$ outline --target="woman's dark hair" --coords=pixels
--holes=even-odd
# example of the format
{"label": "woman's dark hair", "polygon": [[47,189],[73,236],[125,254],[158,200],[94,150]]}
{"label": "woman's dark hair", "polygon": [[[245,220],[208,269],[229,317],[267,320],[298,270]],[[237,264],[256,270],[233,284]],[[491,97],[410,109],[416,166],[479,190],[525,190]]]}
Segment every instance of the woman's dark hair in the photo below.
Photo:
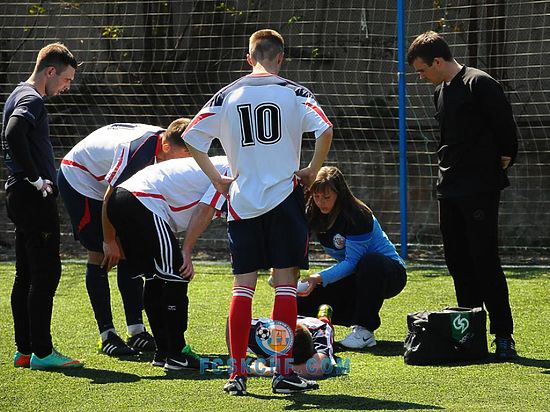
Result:
{"label": "woman's dark hair", "polygon": [[[353,195],[342,173],[337,167],[331,166],[325,166],[320,169],[314,182],[308,192],[306,203],[306,214],[310,229],[316,232],[324,232],[331,228],[338,216],[342,213],[344,218],[353,223],[353,216],[358,212],[364,215],[372,215],[371,209],[363,202]],[[322,213],[314,202],[313,195],[316,193],[324,193],[330,189],[338,195],[334,206],[330,213],[326,214]]]}

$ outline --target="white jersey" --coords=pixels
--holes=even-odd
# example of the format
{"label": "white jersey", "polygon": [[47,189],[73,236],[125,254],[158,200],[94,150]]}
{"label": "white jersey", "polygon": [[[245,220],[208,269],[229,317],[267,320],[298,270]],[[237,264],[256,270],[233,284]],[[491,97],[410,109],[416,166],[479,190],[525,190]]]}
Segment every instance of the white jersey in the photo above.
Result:
{"label": "white jersey", "polygon": [[109,184],[114,186],[137,171],[153,163],[160,146],[160,134],[165,130],[156,126],[141,124],[118,123],[102,127],[93,132],[74,146],[61,161],[61,169],[70,186],[84,196],[101,201]]}
{"label": "white jersey", "polygon": [[313,94],[303,86],[275,75],[265,74],[252,74],[243,77],[222,89],[207,103],[195,117],[182,135],[186,143],[200,151],[207,153],[213,139],[218,137],[230,162],[232,175],[238,177],[231,185],[229,192],[228,220],[248,219],[259,216],[274,208],[289,196],[298,183],[294,173],[299,170],[302,136],[303,132],[314,132],[317,138],[332,125],[316,102]]}
{"label": "white jersey", "polygon": [[[179,158],[161,162],[147,167],[134,175],[119,185],[133,194],[146,208],[169,224],[173,232],[181,232],[186,230],[195,207],[200,202],[205,203],[220,211],[226,200],[213,186],[208,178],[202,171],[193,158]],[[210,159],[222,175],[229,175],[229,168],[226,156],[217,156]]]}

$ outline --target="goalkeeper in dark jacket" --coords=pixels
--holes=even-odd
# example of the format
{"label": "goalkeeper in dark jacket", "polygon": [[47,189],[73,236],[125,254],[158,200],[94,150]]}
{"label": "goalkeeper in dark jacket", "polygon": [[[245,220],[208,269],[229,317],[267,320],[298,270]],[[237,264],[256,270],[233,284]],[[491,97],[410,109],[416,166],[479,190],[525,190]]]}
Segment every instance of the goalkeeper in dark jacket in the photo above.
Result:
{"label": "goalkeeper in dark jacket", "polygon": [[58,352],[53,346],[50,328],[53,308],[53,300],[61,275],[61,264],[59,252],[60,238],[59,219],[56,200],[57,195],[55,161],[49,133],[48,115],[43,98],[56,95],[69,89],[77,68],[77,61],[67,47],[60,43],[52,43],[40,49],[33,72],[27,81],[19,83],[6,101],[3,111],[3,121],[1,138],[4,163],[9,174],[6,184],[6,202],[7,214],[15,226],[16,273],[11,298],[16,347],[14,366],[36,369],[71,368],[82,367],[82,363]]}

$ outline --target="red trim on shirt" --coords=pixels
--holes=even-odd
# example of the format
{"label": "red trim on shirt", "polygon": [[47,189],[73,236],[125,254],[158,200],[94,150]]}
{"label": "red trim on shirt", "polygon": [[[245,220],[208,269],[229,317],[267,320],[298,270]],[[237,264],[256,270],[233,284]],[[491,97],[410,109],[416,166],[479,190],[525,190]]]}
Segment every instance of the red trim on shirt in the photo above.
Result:
{"label": "red trim on shirt", "polygon": [[91,220],[88,198],[86,196],[85,201],[85,206],[84,213],[81,219],[77,228],[78,233],[79,233],[89,224]]}
{"label": "red trim on shirt", "polygon": [[[221,195],[221,193],[220,192],[216,192],[211,201],[209,205],[215,208],[215,206],[217,203]],[[224,176],[227,176],[227,171],[225,171],[224,174]]]}
{"label": "red trim on shirt", "polygon": [[215,208],[216,205],[218,201],[221,196],[221,194],[220,192],[216,192],[211,201],[209,205]]}
{"label": "red trim on shirt", "polygon": [[112,172],[107,179],[107,180],[110,184],[113,178],[117,173],[122,163],[124,156],[125,150],[123,147],[122,153],[118,161],[118,162]]}
{"label": "red trim on shirt", "polygon": [[185,136],[192,128],[194,126],[201,121],[206,118],[212,116],[216,114],[214,113],[202,113],[195,117],[191,122],[186,128],[181,137],[182,137],[183,140]]}
{"label": "red trim on shirt", "polygon": [[160,133],[156,136],[158,137],[156,146],[155,151],[155,158],[157,158],[158,154],[161,150],[162,144],[162,133]]}
{"label": "red trim on shirt", "polygon": [[177,207],[169,205],[170,209],[175,212],[177,212],[185,210],[195,206],[199,203],[198,199],[197,201],[191,203],[187,205]]}
{"label": "red trim on shirt", "polygon": [[159,199],[164,200],[166,200],[164,196],[160,194],[150,193],[141,192],[137,192],[133,191],[135,192],[131,192],[134,196],[139,197],[150,197]]}
{"label": "red trim on shirt", "polygon": [[[139,192],[132,192],[133,195],[137,197],[149,197],[159,199],[164,201],[167,202],[164,196],[160,194],[151,193]],[[185,210],[190,208],[198,204],[199,202],[198,200],[189,204],[181,206],[173,206],[169,204],[168,205],[171,211],[177,212]]]}
{"label": "red trim on shirt", "polygon": [[236,212],[235,212],[230,203],[228,199],[227,205],[228,203],[228,210],[231,215],[232,216],[234,220],[239,220],[241,219]]}
{"label": "red trim on shirt", "polygon": [[322,119],[326,123],[331,127],[333,126],[332,124],[320,108],[308,102],[305,102],[304,104],[314,110]]}
{"label": "red trim on shirt", "polygon": [[62,159],[61,163],[65,165],[75,167],[80,169],[88,173],[95,179],[98,181],[103,181],[106,175],[99,176],[95,176],[94,174],[90,172],[90,170],[83,165],[68,159]]}

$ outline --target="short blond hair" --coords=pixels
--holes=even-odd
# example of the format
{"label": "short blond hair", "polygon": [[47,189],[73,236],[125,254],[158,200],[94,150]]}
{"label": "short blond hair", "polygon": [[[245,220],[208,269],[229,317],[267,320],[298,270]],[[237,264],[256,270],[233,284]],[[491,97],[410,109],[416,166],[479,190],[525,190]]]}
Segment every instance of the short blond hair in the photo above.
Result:
{"label": "short blond hair", "polygon": [[192,119],[183,117],[175,120],[169,125],[167,129],[164,133],[165,140],[169,142],[174,145],[182,147],[186,147],[186,146],[181,136],[187,127],[190,123]]}
{"label": "short blond hair", "polygon": [[51,66],[55,67],[57,72],[61,73],[69,66],[73,67],[76,71],[78,65],[77,61],[69,49],[63,44],[58,42],[47,45],[40,50],[37,57],[35,69],[35,72],[39,72],[46,68]]}
{"label": "short blond hair", "polygon": [[257,61],[266,60],[274,60],[278,54],[283,53],[284,49],[284,40],[281,34],[274,30],[270,29],[261,29],[251,35],[249,41],[249,55]]}

